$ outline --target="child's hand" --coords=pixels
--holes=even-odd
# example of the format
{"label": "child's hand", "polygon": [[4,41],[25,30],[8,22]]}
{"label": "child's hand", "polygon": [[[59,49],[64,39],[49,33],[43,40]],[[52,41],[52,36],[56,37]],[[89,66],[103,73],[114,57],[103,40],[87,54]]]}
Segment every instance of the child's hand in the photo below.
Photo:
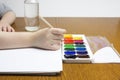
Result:
{"label": "child's hand", "polygon": [[9,24],[0,22],[0,33],[1,31],[4,32],[14,32],[15,31]]}
{"label": "child's hand", "polygon": [[36,32],[35,33],[33,37],[33,47],[36,47],[45,49],[56,50],[60,48],[62,37],[63,39],[63,34],[67,31],[65,29],[55,28],[44,28],[46,29],[42,29]]}

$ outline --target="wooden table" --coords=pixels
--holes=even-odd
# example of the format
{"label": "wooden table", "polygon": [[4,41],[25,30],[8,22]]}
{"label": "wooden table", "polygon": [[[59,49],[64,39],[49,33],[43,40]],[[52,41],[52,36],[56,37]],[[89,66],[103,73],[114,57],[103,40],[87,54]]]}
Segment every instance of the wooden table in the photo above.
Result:
{"label": "wooden table", "polygon": [[[88,17],[84,18],[76,17],[77,18],[69,17],[52,17],[50,18],[46,18],[52,25],[56,27],[65,28],[67,31],[67,33],[86,34],[84,35],[89,36],[98,36],[96,35],[105,36],[112,44],[113,42],[114,46],[118,51],[120,54],[120,18],[96,18]],[[120,64],[65,64],[64,62],[63,67],[63,71],[60,75],[54,76],[49,76],[31,75],[0,75],[0,80],[120,80]],[[13,25],[17,32],[18,31],[25,31],[24,26],[25,25],[24,20],[23,18],[17,18],[14,24]],[[46,27],[47,27],[41,20],[40,23],[41,28]]]}

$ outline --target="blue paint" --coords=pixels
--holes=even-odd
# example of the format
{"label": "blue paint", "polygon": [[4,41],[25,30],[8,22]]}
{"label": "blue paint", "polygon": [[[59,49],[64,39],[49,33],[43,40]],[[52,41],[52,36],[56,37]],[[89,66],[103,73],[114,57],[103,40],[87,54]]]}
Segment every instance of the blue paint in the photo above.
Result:
{"label": "blue paint", "polygon": [[88,52],[86,51],[82,51],[80,50],[75,52],[78,54],[88,54]]}
{"label": "blue paint", "polygon": [[75,50],[82,50],[86,51],[86,48],[82,47],[76,47]]}
{"label": "blue paint", "polygon": [[73,50],[67,50],[63,53],[65,53],[65,55],[75,55],[75,51]]}

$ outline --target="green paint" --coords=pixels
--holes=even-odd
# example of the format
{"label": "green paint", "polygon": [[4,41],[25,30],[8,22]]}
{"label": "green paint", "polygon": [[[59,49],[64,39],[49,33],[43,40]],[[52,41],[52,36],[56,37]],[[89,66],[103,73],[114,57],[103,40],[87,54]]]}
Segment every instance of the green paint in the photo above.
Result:
{"label": "green paint", "polygon": [[74,48],[74,45],[72,44],[65,44],[64,47],[67,48]]}
{"label": "green paint", "polygon": [[75,48],[64,48],[64,50],[75,50]]}

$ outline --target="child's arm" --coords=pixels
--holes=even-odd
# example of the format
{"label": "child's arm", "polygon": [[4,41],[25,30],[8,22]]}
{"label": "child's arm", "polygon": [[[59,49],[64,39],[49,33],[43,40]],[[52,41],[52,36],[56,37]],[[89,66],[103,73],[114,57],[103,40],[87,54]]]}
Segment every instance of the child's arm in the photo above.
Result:
{"label": "child's arm", "polygon": [[9,11],[5,13],[2,17],[0,21],[0,30],[6,32],[14,32],[14,30],[11,26],[11,24],[15,21],[16,17],[15,13],[13,11]]}
{"label": "child's arm", "polygon": [[10,24],[10,25],[15,21],[16,17],[15,13],[13,11],[9,11],[5,13],[2,18],[1,21],[2,22]]}
{"label": "child's arm", "polygon": [[0,32],[0,49],[7,49],[16,48],[20,48],[33,47],[46,49],[55,50],[59,49],[60,47],[61,40],[63,36],[63,33],[67,32],[66,31],[66,30],[58,28],[45,28],[43,29],[42,29],[36,32],[11,32],[13,33],[9,32]]}

